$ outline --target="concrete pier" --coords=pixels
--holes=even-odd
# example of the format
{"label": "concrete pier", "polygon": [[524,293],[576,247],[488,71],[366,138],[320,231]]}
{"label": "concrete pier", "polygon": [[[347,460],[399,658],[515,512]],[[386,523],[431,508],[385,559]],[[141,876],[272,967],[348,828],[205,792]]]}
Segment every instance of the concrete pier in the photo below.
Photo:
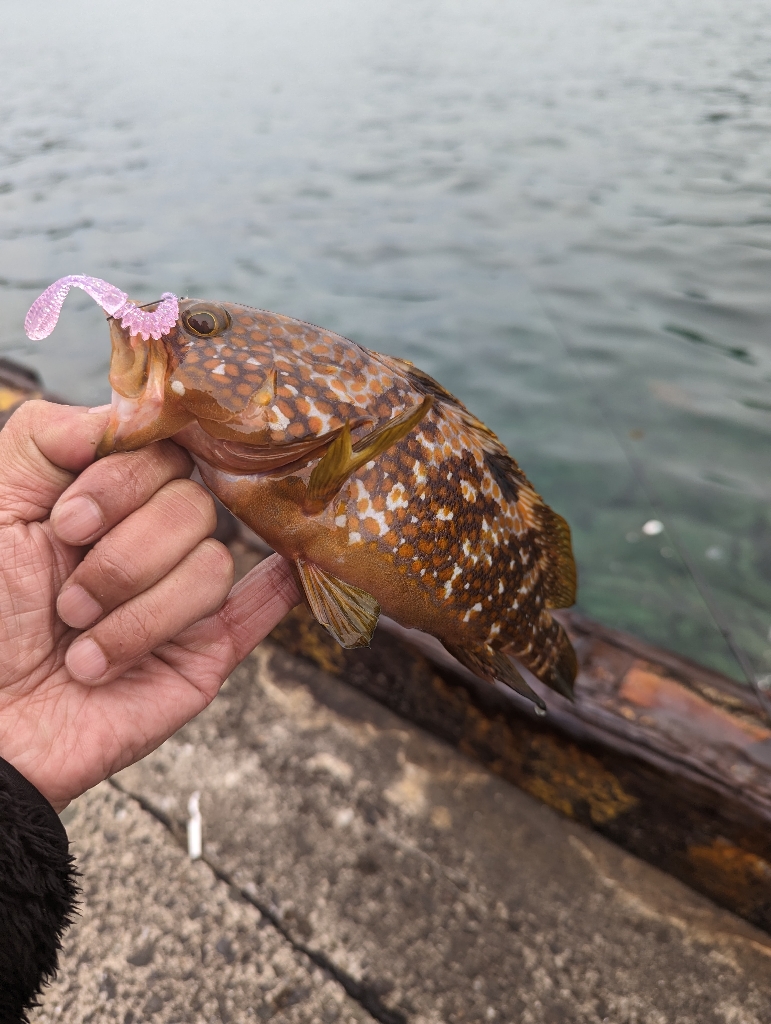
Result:
{"label": "concrete pier", "polygon": [[[37,1024],[281,1021],[310,1023],[379,1021],[385,1024],[602,1024],[766,1024],[771,1018],[771,938],[679,883],[556,813],[356,690],[267,641],[237,669],[209,709],[148,758],[74,803],[64,814],[83,875],[83,914],[68,936],[60,975],[31,1019]],[[201,794],[205,859],[192,863],[186,854],[185,833],[188,798],[197,789]]]}

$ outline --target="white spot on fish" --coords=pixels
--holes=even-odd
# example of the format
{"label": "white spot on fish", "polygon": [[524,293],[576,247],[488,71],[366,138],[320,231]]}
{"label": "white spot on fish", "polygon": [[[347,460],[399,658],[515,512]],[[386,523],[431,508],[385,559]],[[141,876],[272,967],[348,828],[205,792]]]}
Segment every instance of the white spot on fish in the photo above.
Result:
{"label": "white spot on fish", "polygon": [[260,361],[256,359],[252,356],[250,356],[246,361],[247,364],[258,366],[262,366],[261,365]]}
{"label": "white spot on fish", "polygon": [[460,485],[463,498],[473,504],[476,501],[477,493],[476,489],[466,480],[461,480]]}
{"label": "white spot on fish", "polygon": [[225,363],[223,362],[212,370],[212,374],[219,375],[225,375]]}
{"label": "white spot on fish", "polygon": [[414,464],[413,471],[414,476],[417,484],[421,484],[425,482],[426,476],[424,471],[423,464],[417,459]]}
{"label": "white spot on fish", "polygon": [[365,510],[360,512],[360,516],[364,519],[370,518],[375,520],[378,525],[378,536],[384,536],[389,530],[389,526],[387,522],[383,511],[378,511],[373,507],[369,493],[361,480],[356,479],[354,482],[358,490],[358,499],[368,502]]}
{"label": "white spot on fish", "polygon": [[348,540],[350,545],[360,543],[362,539],[360,533],[356,531],[351,531],[353,532],[349,532],[349,536]]}
{"label": "white spot on fish", "polygon": [[505,589],[504,586],[502,579],[500,579],[499,582],[498,590],[498,594],[501,595],[503,594]]}
{"label": "white spot on fish", "polygon": [[270,414],[268,418],[271,424],[280,429],[286,429],[290,421],[281,411],[277,405],[270,406]]}
{"label": "white spot on fish", "polygon": [[344,528],[347,523],[347,516],[344,514],[335,517],[335,524],[337,527]]}
{"label": "white spot on fish", "polygon": [[184,396],[186,390],[183,383],[178,380],[173,380],[170,386],[172,391],[176,394],[180,396]]}
{"label": "white spot on fish", "polygon": [[406,498],[404,485],[400,483],[396,483],[389,492],[386,499],[386,505],[387,509],[393,511],[400,508],[407,508],[409,503]]}
{"label": "white spot on fish", "polygon": [[462,547],[463,552],[466,557],[470,556],[471,550],[471,544],[468,539],[464,539]]}
{"label": "white spot on fish", "polygon": [[449,597],[453,588],[453,583],[456,578],[462,574],[461,568],[455,564],[452,575],[446,582],[444,595],[446,599]]}
{"label": "white spot on fish", "polygon": [[292,385],[288,384],[285,384],[284,386],[291,394],[296,395],[298,394],[298,390]]}
{"label": "white spot on fish", "polygon": [[482,607],[481,603],[477,603],[472,607],[471,611],[475,612],[479,612],[482,611]]}
{"label": "white spot on fish", "polygon": [[442,521],[449,521],[454,518],[454,514],[452,511],[445,508],[441,508],[436,514],[436,518]]}

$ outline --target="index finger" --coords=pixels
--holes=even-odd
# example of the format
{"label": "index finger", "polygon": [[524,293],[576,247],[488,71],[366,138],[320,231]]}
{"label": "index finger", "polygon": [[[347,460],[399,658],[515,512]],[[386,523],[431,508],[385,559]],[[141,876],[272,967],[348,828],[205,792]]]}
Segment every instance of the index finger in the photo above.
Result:
{"label": "index finger", "polygon": [[109,419],[109,409],[90,411],[86,408],[63,406],[43,401],[32,400],[25,403],[13,414],[0,434],[0,525],[40,520],[46,517],[61,494],[76,475],[93,461],[97,445],[104,433]]}
{"label": "index finger", "polygon": [[187,452],[170,440],[155,442],[134,452],[113,454],[88,467],[64,492],[54,506],[51,513],[51,527],[59,538],[67,544],[80,545],[90,544],[104,535],[114,526],[144,504],[162,487],[174,479],[191,476],[193,462]]}

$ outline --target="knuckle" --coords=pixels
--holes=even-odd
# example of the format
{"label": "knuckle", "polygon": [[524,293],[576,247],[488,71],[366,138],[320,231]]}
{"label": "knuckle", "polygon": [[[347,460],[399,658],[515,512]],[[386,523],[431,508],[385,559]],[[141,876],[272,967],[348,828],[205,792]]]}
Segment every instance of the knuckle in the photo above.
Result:
{"label": "knuckle", "polygon": [[139,602],[126,607],[121,615],[123,630],[130,636],[131,646],[134,650],[146,651],[154,646],[159,624],[159,615],[160,609],[150,602]]}
{"label": "knuckle", "polygon": [[216,508],[212,497],[201,485],[188,479],[180,479],[170,482],[163,490],[163,496],[169,503],[169,513],[173,514],[175,524],[183,517],[208,529],[216,523]]}
{"label": "knuckle", "polygon": [[206,538],[196,549],[196,559],[200,564],[201,570],[207,572],[213,600],[220,591],[227,593],[232,585],[235,573],[234,561],[230,551],[220,542],[212,538]]}
{"label": "knuckle", "polygon": [[95,547],[86,557],[82,565],[81,573],[100,581],[95,592],[104,589],[105,584],[120,593],[131,593],[139,586],[138,567],[132,559],[123,555],[110,544],[106,543]]}
{"label": "knuckle", "polygon": [[214,538],[206,538],[200,545],[213,568],[218,569],[232,571],[234,570],[234,562],[231,553],[227,547],[219,541]]}

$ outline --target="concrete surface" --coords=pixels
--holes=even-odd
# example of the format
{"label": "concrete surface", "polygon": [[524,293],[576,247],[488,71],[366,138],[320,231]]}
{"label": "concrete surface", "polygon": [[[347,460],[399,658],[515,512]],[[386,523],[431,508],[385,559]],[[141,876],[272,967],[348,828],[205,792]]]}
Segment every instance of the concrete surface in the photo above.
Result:
{"label": "concrete surface", "polygon": [[265,1021],[271,1019],[301,1024],[359,1024],[372,1019],[326,974],[295,949],[258,911],[220,880],[204,862],[192,863],[166,829],[135,802],[105,783],[70,806],[64,815],[82,873],[83,913],[67,937],[59,977],[46,991],[41,1007],[32,1014],[33,1024],[100,1024],[114,1021],[123,1024]]}
{"label": "concrete surface", "polygon": [[[276,1020],[311,1020],[336,985],[303,965],[301,950],[329,967],[368,1015],[387,1024],[469,1024],[494,1021],[521,1024],[766,1024],[771,1018],[771,938],[579,826],[572,824],[363,695],[267,643],[236,671],[211,707],[152,756],[122,773],[117,782],[168,821],[165,841],[170,863],[181,863],[172,836],[182,837],[189,793],[201,790],[205,856],[219,873],[278,923],[293,947],[292,985],[308,988],[306,1002],[276,1011]],[[127,803],[145,826],[120,838],[134,866],[122,870],[135,889],[130,900],[119,870],[106,868],[101,858],[108,848],[93,821],[83,834],[82,847],[95,853],[81,864],[87,875],[92,939],[74,939],[64,969],[81,973],[81,940],[89,951],[88,979],[107,969],[99,959],[109,952],[109,969],[122,979],[131,971],[118,960],[143,934],[137,893],[154,886],[160,859],[145,864],[141,835],[162,828]],[[249,971],[231,973],[227,985],[233,1021],[250,1018],[264,957],[282,955],[275,930],[259,926],[254,908],[235,903],[231,914],[253,915],[252,947],[245,916],[238,932],[239,956],[251,956]],[[225,984],[225,965],[212,953],[190,976],[187,1020],[222,1020],[213,995],[207,1010],[194,1010],[197,986]],[[204,866],[178,866],[157,887],[187,905],[198,905]],[[160,942],[182,949],[189,914],[174,913],[153,923]],[[342,1019],[354,1019],[351,1003],[336,990]],[[105,813],[104,833],[115,832],[114,814]],[[210,937],[195,940],[216,947],[213,909]],[[102,926],[103,951],[92,936]],[[253,985],[243,1000],[238,988]],[[115,955],[109,942],[123,943]]]}

